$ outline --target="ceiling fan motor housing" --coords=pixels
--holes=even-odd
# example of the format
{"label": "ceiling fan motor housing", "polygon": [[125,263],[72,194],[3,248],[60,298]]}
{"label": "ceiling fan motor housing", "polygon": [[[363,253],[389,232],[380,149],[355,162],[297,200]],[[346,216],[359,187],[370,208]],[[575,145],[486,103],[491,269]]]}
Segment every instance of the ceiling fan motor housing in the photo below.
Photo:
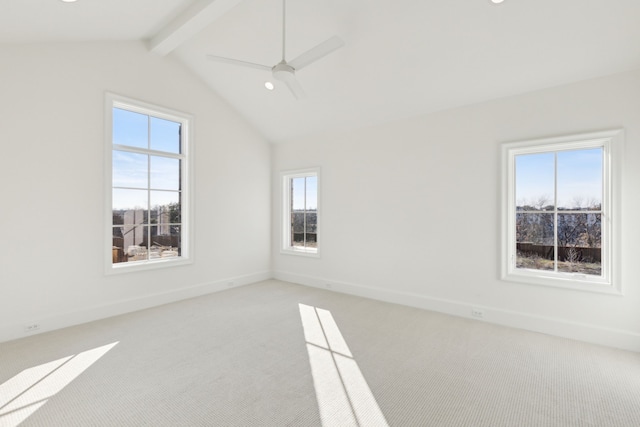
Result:
{"label": "ceiling fan motor housing", "polygon": [[283,61],[279,63],[272,68],[272,73],[274,77],[279,80],[283,81],[295,75],[295,69]]}

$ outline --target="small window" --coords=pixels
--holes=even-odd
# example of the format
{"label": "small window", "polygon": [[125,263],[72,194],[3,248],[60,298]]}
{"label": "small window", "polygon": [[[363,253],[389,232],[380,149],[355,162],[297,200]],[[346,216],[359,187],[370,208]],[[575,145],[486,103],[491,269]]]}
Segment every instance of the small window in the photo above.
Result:
{"label": "small window", "polygon": [[503,279],[601,292],[620,292],[620,285],[617,274],[619,237],[617,233],[619,226],[619,153],[622,143],[622,130],[598,133],[503,144],[504,175],[503,190],[504,210]]}
{"label": "small window", "polygon": [[283,218],[282,251],[286,253],[318,256],[319,232],[319,169],[282,173],[283,189]]}
{"label": "small window", "polygon": [[188,260],[189,237],[188,232],[189,224],[187,212],[188,202],[188,133],[190,119],[185,115],[124,98],[107,95],[107,124],[108,217],[108,271],[171,265]]}

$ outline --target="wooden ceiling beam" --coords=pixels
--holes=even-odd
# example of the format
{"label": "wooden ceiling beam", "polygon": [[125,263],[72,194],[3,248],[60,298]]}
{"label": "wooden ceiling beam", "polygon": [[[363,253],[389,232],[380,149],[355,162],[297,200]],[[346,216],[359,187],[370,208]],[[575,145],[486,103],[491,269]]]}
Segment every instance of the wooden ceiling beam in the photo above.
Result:
{"label": "wooden ceiling beam", "polygon": [[189,39],[243,1],[244,0],[197,0],[196,2],[156,34],[149,42],[150,51],[163,56],[168,54]]}

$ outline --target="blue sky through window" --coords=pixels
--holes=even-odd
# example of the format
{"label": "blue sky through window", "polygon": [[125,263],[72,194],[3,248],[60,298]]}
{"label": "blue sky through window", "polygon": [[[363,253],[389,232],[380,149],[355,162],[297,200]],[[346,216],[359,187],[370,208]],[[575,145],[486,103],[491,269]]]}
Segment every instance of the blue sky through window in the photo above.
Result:
{"label": "blue sky through window", "polygon": [[309,176],[307,177],[292,178],[292,206],[294,210],[301,210],[305,209],[305,203],[306,205],[306,210],[317,210],[317,176]]}
{"label": "blue sky through window", "polygon": [[180,136],[181,124],[179,123],[154,117],[150,117],[151,136],[150,141],[151,149],[178,154],[180,153]]}
{"label": "blue sky through window", "polygon": [[113,133],[112,135],[114,144],[131,146],[145,149],[148,148],[148,132],[149,128],[148,121],[148,116],[143,114],[133,112],[117,108],[113,108]]}
{"label": "blue sky through window", "polygon": [[[155,206],[179,202],[180,178],[180,159],[112,149],[112,184],[114,188],[112,195],[112,208],[116,210],[125,209],[147,209]],[[181,123],[163,119],[118,108],[112,108],[112,141],[114,145],[121,145],[139,149],[161,151],[173,154],[181,154]],[[147,194],[148,189],[157,190]]]}
{"label": "blue sky through window", "polygon": [[[557,184],[557,194],[558,208],[564,208],[569,209],[583,207],[592,207],[602,202],[602,172],[603,148],[572,150],[554,152],[519,155],[515,158],[516,188],[516,201],[517,207],[527,205],[537,207],[553,205],[555,197],[555,189]],[[555,173],[557,161],[557,182]]]}

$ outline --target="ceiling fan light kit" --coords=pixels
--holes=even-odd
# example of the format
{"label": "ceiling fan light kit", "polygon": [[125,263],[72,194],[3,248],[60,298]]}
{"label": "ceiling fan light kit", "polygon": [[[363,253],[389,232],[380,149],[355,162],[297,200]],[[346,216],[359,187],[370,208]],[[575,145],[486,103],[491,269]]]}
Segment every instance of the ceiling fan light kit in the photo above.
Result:
{"label": "ceiling fan light kit", "polygon": [[[297,99],[305,98],[305,93],[295,76],[295,72],[313,63],[326,56],[344,45],[344,41],[339,36],[334,36],[303,53],[291,61],[287,62],[285,58],[286,10],[285,0],[283,0],[282,56],[281,62],[273,66],[269,66],[230,58],[211,55],[207,55],[208,58],[214,61],[247,67],[270,71],[275,79],[283,82]],[[268,90],[274,90],[268,86],[265,84]]]}

